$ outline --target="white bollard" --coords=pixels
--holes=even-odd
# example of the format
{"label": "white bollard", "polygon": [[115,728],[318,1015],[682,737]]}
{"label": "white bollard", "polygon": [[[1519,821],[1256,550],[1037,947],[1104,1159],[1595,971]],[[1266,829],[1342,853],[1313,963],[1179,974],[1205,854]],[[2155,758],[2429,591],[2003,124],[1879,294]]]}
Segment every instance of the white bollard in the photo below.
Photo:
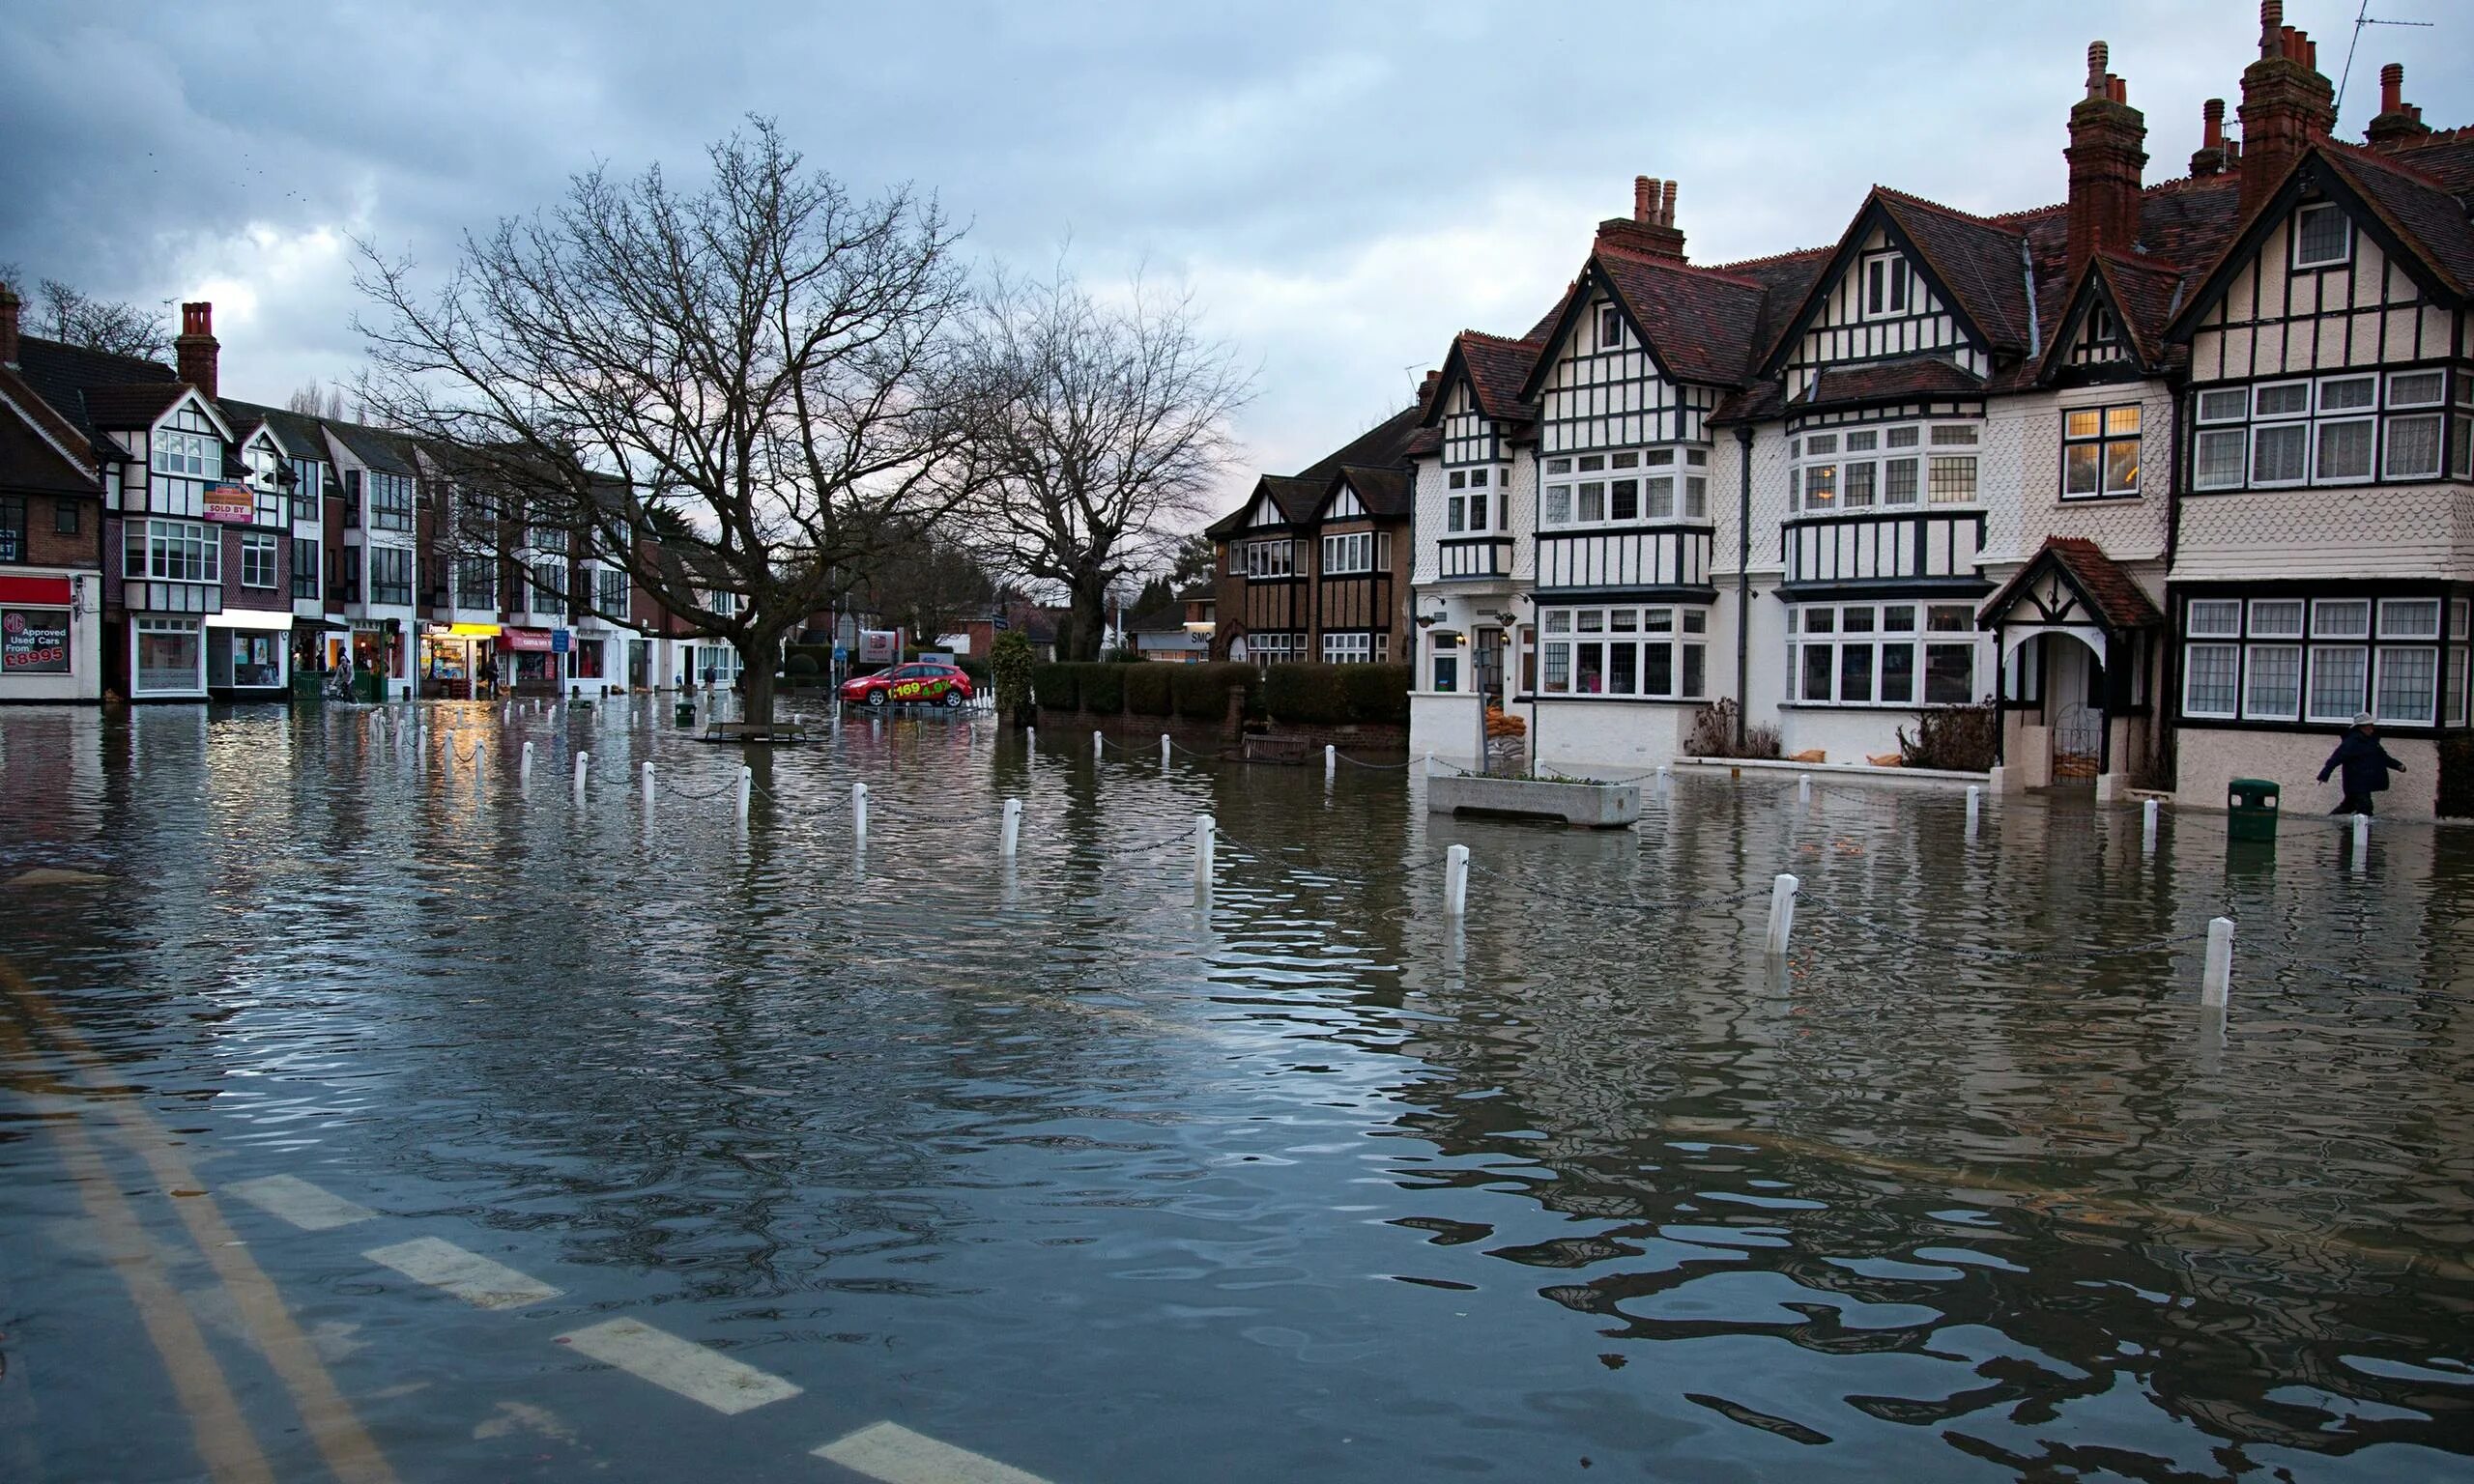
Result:
{"label": "white bollard", "polygon": [[520,786],[529,786],[534,754],[534,743],[529,739],[522,742],[520,754],[519,780]]}
{"label": "white bollard", "polygon": [[591,754],[581,750],[575,754],[573,786],[576,797],[580,803],[585,793]]}
{"label": "white bollard", "polygon": [[1093,756],[1096,760],[1102,758],[1105,754],[1105,738],[1102,730],[1094,729],[1091,735],[1092,741]]}
{"label": "white bollard", "polygon": [[656,784],[654,763],[647,761],[641,765],[641,790],[643,805],[647,812],[654,807]]}
{"label": "white bollard", "polygon": [[1213,883],[1216,853],[1216,819],[1212,814],[1204,813],[1195,815],[1194,831],[1194,864],[1195,888],[1198,894],[1208,893]]}
{"label": "white bollard", "polygon": [[1669,791],[1672,782],[1670,766],[1662,763],[1655,768],[1654,783],[1655,791],[1662,796]]}
{"label": "white bollard", "polygon": [[1448,918],[1460,919],[1465,913],[1470,858],[1470,851],[1466,845],[1454,843],[1448,848],[1446,857],[1445,897],[1445,911]]}
{"label": "white bollard", "polygon": [[1164,769],[1171,766],[1171,739],[1169,733],[1164,732],[1160,738],[1160,748],[1161,763]]}
{"label": "white bollard", "polygon": [[1784,956],[1789,950],[1795,914],[1795,904],[1800,882],[1794,874],[1781,873],[1774,877],[1765,951],[1773,956]]}
{"label": "white bollard", "polygon": [[2208,925],[2201,1000],[2202,1007],[2226,1007],[2229,998],[2235,923],[2231,918],[2218,917],[2210,921]]}
{"label": "white bollard", "polygon": [[2143,855],[2153,855],[2157,845],[2161,808],[2160,801],[2153,798],[2143,801],[2142,813],[2142,851]]}
{"label": "white bollard", "polygon": [[1336,779],[1337,769],[1337,745],[1327,743],[1324,749],[1324,775],[1326,783],[1330,784]]}
{"label": "white bollard", "polygon": [[1037,744],[1037,738],[1036,726],[1025,728],[1026,739],[1026,756],[1035,760]]}
{"label": "white bollard", "polygon": [[863,783],[854,783],[852,786],[852,804],[855,844],[864,849],[868,828],[868,786]]}
{"label": "white bollard", "polygon": [[1018,798],[1007,798],[1003,805],[1000,827],[1000,858],[1011,861],[1017,854],[1022,802]]}
{"label": "white bollard", "polygon": [[1799,805],[1809,805],[1812,797],[1812,785],[1808,775],[1799,775],[1798,781],[1798,801]]}
{"label": "white bollard", "polygon": [[1433,777],[1434,767],[1434,754],[1431,748],[1424,750],[1423,760],[1423,776],[1429,778]]}
{"label": "white bollard", "polygon": [[450,732],[446,735],[441,771],[443,778],[452,779],[457,752],[454,735]]}
{"label": "white bollard", "polygon": [[752,789],[752,768],[742,764],[737,780],[734,797],[734,811],[737,821],[743,824],[749,820]]}
{"label": "white bollard", "polygon": [[1966,793],[1966,822],[1968,830],[1971,834],[1974,833],[1979,822],[1981,807],[1981,790],[1979,785],[1969,785]]}

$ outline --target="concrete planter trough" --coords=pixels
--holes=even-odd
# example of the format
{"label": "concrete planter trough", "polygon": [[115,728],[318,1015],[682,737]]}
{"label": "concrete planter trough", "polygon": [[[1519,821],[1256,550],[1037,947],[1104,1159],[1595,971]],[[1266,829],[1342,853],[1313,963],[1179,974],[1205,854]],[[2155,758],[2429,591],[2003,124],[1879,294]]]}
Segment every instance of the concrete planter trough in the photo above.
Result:
{"label": "concrete planter trough", "polygon": [[1427,782],[1428,808],[1431,813],[1560,819],[1571,825],[1590,828],[1621,828],[1637,822],[1641,814],[1641,794],[1639,783],[1562,783],[1462,775],[1434,777]]}

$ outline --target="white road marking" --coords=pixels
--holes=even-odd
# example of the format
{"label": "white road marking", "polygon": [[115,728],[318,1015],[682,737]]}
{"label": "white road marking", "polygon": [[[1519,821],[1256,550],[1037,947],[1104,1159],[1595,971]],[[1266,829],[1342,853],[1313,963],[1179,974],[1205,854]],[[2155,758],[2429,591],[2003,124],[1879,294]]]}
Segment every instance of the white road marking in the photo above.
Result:
{"label": "white road marking", "polygon": [[607,1363],[729,1415],[799,1394],[801,1387],[636,1321],[621,1318],[558,1336],[559,1341],[594,1359]]}
{"label": "white road marking", "polygon": [[923,1435],[888,1420],[869,1425],[839,1440],[812,1450],[813,1454],[887,1484],[1048,1484],[1036,1475]]}
{"label": "white road marking", "polygon": [[237,1183],[227,1187],[228,1192],[305,1231],[324,1231],[373,1218],[374,1213],[294,1176],[278,1175]]}
{"label": "white road marking", "polygon": [[435,1238],[425,1237],[363,1252],[364,1257],[420,1282],[443,1290],[486,1310],[520,1307],[560,1297],[562,1291],[455,1244]]}

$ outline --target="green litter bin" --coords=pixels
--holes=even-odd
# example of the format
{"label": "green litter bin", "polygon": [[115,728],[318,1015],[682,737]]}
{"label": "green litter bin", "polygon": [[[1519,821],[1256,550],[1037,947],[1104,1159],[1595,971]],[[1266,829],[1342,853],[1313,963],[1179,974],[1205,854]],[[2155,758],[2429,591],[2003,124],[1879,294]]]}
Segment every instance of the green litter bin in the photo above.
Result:
{"label": "green litter bin", "polygon": [[2281,789],[2277,783],[2258,779],[2237,778],[2229,783],[2229,838],[2239,841],[2272,841],[2276,838]]}

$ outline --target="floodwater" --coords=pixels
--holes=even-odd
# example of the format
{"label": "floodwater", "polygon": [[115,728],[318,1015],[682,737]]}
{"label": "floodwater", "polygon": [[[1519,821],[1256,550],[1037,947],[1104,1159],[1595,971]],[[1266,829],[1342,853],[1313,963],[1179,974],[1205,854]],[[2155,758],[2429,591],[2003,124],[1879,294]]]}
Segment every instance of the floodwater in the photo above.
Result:
{"label": "floodwater", "polygon": [[[2056,798],[1991,807],[1971,838],[1958,796],[1689,774],[1628,833],[1429,819],[1414,769],[1248,767],[1046,731],[1035,756],[985,717],[852,722],[809,747],[748,755],[759,792],[743,828],[726,792],[739,762],[642,704],[567,717],[431,705],[424,740],[380,738],[363,710],[0,711],[0,883],[36,869],[92,874],[0,891],[0,1479],[1041,1479],[1045,1481],[2474,1478],[2474,1019],[2463,959],[2474,831],[2380,824],[2359,863],[2345,831],[2297,816],[2270,853],[2230,850],[2218,815],[2169,816],[2150,856],[2135,814]],[[2219,912],[2239,923],[2229,1012],[2201,1013],[2200,933]],[[1771,876],[1804,879],[1790,957],[1759,952]],[[1208,906],[1194,899],[1191,818],[1208,811],[1223,831]],[[1440,915],[1445,846],[1476,858],[1465,928]],[[500,1266],[421,1277],[404,1244]],[[996,854],[1002,799],[1023,801],[1019,858]],[[637,1324],[676,1344],[614,1364]],[[864,850],[848,807],[854,781],[872,790]],[[585,801],[569,786],[575,747],[595,755]],[[956,1448],[1023,1472],[972,1475]]]}

